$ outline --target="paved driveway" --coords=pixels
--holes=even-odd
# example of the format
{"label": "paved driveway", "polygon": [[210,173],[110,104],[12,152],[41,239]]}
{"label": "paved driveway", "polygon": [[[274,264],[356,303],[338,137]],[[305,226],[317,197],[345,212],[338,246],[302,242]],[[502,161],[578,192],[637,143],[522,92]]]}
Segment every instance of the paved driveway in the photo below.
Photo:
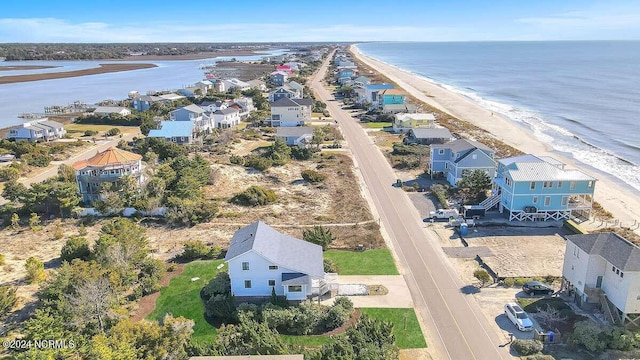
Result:
{"label": "paved driveway", "polygon": [[[354,276],[339,276],[339,284],[354,284],[377,285],[382,285],[388,289],[388,295],[346,296],[353,301],[354,307],[359,307],[368,308],[372,307],[389,308],[413,308],[413,302],[406,281],[402,275],[383,276],[379,275],[366,276],[362,275]],[[322,301],[322,304],[331,305],[336,297]]]}

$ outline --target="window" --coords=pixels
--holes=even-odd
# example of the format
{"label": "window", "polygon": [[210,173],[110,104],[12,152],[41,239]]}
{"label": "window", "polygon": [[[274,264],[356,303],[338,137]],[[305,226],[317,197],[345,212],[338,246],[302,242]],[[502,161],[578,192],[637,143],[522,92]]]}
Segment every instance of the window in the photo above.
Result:
{"label": "window", "polygon": [[439,149],[438,154],[440,155],[444,155],[445,151],[444,149]]}
{"label": "window", "polygon": [[535,190],[536,186],[536,183],[535,182],[531,182],[530,184],[530,188],[531,190]]}
{"label": "window", "polygon": [[532,198],[533,204],[537,204],[538,202],[538,196],[533,196],[533,200]]}
{"label": "window", "polygon": [[242,269],[245,270],[249,270],[249,262],[243,262],[242,265]]}
{"label": "window", "polygon": [[543,188],[551,188],[553,183],[550,181],[544,181],[543,184]]}
{"label": "window", "polygon": [[616,267],[612,266],[612,272],[615,272],[615,268]]}
{"label": "window", "polygon": [[623,278],[624,277],[624,273],[622,272],[620,272],[620,277]]}
{"label": "window", "polygon": [[544,200],[544,206],[549,206],[551,202],[551,197],[547,196],[546,196]]}
{"label": "window", "polygon": [[557,188],[562,188],[563,182],[562,181],[558,181],[557,186]]}
{"label": "window", "polygon": [[575,181],[571,181],[570,184],[570,190],[575,190],[576,186],[576,182]]}
{"label": "window", "polygon": [[619,275],[620,273],[619,269],[616,269],[616,274]]}
{"label": "window", "polygon": [[566,206],[568,203],[568,198],[567,196],[563,196],[562,199],[562,206]]}
{"label": "window", "polygon": [[592,188],[593,186],[593,181],[589,181],[588,184],[588,188]]}
{"label": "window", "polygon": [[445,165],[445,169],[448,169],[448,162],[446,162]]}
{"label": "window", "polygon": [[277,270],[279,267],[276,265],[270,265],[269,268],[269,270]]}
{"label": "window", "polygon": [[247,289],[252,287],[252,285],[251,280],[245,280],[244,283],[244,287],[247,288]]}
{"label": "window", "polygon": [[472,157],[473,160],[476,160],[477,158],[477,154],[473,154]]}
{"label": "window", "polygon": [[275,280],[268,280],[268,286],[273,286],[271,287],[275,286],[276,282]]}
{"label": "window", "polygon": [[302,292],[302,286],[300,285],[290,285],[292,286],[288,286],[288,292]]}

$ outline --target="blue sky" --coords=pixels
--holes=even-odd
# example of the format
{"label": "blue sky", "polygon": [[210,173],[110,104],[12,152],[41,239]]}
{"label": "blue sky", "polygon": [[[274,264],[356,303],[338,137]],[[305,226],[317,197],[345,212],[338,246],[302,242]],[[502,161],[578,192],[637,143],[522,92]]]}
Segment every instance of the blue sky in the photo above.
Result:
{"label": "blue sky", "polygon": [[511,40],[640,40],[640,2],[636,0],[468,0],[362,1],[358,0],[238,1],[161,1],[112,0],[106,1],[3,0],[0,10],[0,42],[258,42],[303,41],[460,41]]}

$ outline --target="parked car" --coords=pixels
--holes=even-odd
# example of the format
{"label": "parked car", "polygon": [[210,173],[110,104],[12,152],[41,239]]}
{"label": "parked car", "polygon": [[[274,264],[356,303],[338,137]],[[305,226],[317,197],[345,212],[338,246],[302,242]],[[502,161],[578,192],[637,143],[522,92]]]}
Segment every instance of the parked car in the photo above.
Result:
{"label": "parked car", "polygon": [[554,293],[555,291],[552,286],[546,284],[539,281],[531,281],[523,284],[522,288],[525,293],[529,295],[536,294],[547,294],[549,295]]}
{"label": "parked car", "polygon": [[441,219],[445,219],[449,220],[451,218],[458,218],[459,214],[457,210],[455,209],[439,209],[436,211],[431,211],[429,215],[429,217],[435,221],[436,220]]}
{"label": "parked car", "polygon": [[533,323],[526,312],[517,304],[513,303],[507,303],[504,307],[505,314],[514,325],[521,331],[533,331]]}

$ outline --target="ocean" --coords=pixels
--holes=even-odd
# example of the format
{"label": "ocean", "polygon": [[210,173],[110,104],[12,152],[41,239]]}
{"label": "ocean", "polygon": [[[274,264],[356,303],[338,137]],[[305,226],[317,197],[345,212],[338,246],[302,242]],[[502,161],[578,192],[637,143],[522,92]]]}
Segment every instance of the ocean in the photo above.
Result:
{"label": "ocean", "polygon": [[554,151],[567,155],[617,181],[627,184],[640,192],[640,41],[586,41],[564,42],[466,42],[444,43],[363,43],[356,46],[364,54],[413,73],[452,91],[462,94],[486,108],[503,115],[527,128],[540,140],[553,146]]}

